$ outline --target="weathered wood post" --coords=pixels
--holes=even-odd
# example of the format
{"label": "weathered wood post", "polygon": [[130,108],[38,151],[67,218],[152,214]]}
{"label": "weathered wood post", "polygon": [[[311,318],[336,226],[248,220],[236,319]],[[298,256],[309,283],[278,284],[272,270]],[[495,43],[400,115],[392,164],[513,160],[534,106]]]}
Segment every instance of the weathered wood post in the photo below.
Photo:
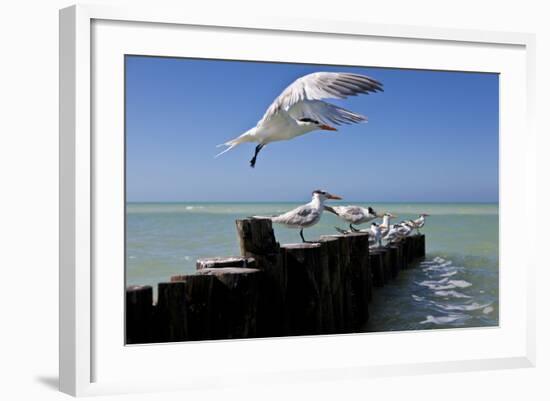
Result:
{"label": "weathered wood post", "polygon": [[386,284],[390,282],[391,276],[391,261],[390,252],[388,248],[384,247],[383,248],[379,248],[378,251],[381,252],[382,256],[383,276],[384,284]]}
{"label": "weathered wood post", "polygon": [[386,248],[388,249],[389,258],[390,274],[392,279],[393,279],[397,278],[400,268],[400,248],[396,245],[390,245]]}
{"label": "weathered wood post", "polygon": [[342,292],[341,269],[340,246],[338,238],[330,237],[320,238],[322,262],[320,268],[320,280],[321,286],[320,290],[321,302],[322,324],[322,334],[338,333],[343,324],[343,303]]}
{"label": "weathered wood post", "polygon": [[337,260],[335,256],[334,263],[329,264],[329,270],[331,273],[331,278],[333,297],[333,306],[335,313],[336,332],[345,333],[350,332],[353,328],[354,312],[352,290],[351,265],[350,245],[346,235],[338,234],[336,235],[329,235],[321,236],[320,242],[327,241],[333,246],[334,239],[336,239],[338,246],[338,252],[333,254],[338,255]]}
{"label": "weathered wood post", "polygon": [[186,283],[182,281],[176,283],[168,282],[158,283],[158,298],[156,307],[157,311],[157,318],[156,322],[157,328],[157,338],[158,342],[170,342],[188,340],[187,311],[186,299],[185,295]]}
{"label": "weathered wood post", "polygon": [[425,235],[423,234],[419,234],[415,236],[414,235],[415,241],[415,257],[417,258],[421,258],[425,257]]}
{"label": "weathered wood post", "polygon": [[186,339],[192,340],[243,338],[253,337],[257,336],[257,315],[260,280],[257,269],[234,267],[203,267],[213,264],[197,262],[199,268],[195,274],[173,276],[171,285],[184,283],[186,330]]}
{"label": "weathered wood post", "polygon": [[401,247],[401,267],[404,271],[408,269],[410,264],[409,261],[409,254],[410,242],[407,236],[400,241]]}
{"label": "weathered wood post", "polygon": [[350,254],[350,275],[352,282],[353,327],[355,331],[361,328],[363,324],[367,322],[369,315],[368,303],[369,299],[368,290],[370,277],[369,248],[368,233],[353,233],[346,236],[349,244]]}
{"label": "weathered wood post", "polygon": [[372,277],[373,287],[383,287],[384,285],[383,257],[383,254],[377,249],[370,249],[369,260],[370,266],[372,273]]}
{"label": "weathered wood post", "polygon": [[287,315],[287,274],[279,244],[276,240],[270,219],[262,219],[249,218],[236,220],[236,225],[242,257],[255,258],[257,268],[264,272],[262,283],[262,288],[259,302],[258,323],[258,336],[283,336],[289,334],[289,319]]}
{"label": "weathered wood post", "polygon": [[[227,267],[221,268],[203,268],[197,271],[197,274],[201,276],[214,277],[218,283],[223,284],[224,291],[213,291],[212,296],[212,302],[219,314],[211,317],[215,319],[219,319],[221,328],[219,333],[215,333],[215,338],[248,338],[257,336],[257,323],[259,300],[261,289],[261,273],[258,269]],[[214,299],[219,292],[219,303]],[[215,283],[214,289],[218,288]]]}
{"label": "weathered wood post", "polygon": [[321,293],[319,285],[317,281],[318,271],[321,261],[321,244],[317,243],[301,243],[299,244],[288,244],[281,246],[281,249],[288,275],[287,290],[288,311],[290,326],[290,334],[295,335],[317,334],[321,332],[322,327],[321,304]]}
{"label": "weathered wood post", "polygon": [[405,248],[404,246],[405,252],[405,258],[407,265],[407,269],[411,268],[412,267],[412,263],[414,260],[414,239],[410,236],[405,238],[404,242]]}
{"label": "weathered wood post", "polygon": [[153,290],[151,286],[131,286],[126,289],[126,344],[141,344],[153,341]]}
{"label": "weathered wood post", "polygon": [[239,268],[256,268],[257,264],[255,259],[251,257],[212,257],[208,258],[203,258],[197,259],[196,264],[196,269],[199,270],[207,268],[224,268],[228,267]]}
{"label": "weathered wood post", "polygon": [[[178,307],[176,300],[166,301],[161,306],[162,314],[167,316],[162,324],[174,325],[178,323],[171,321],[180,319],[186,323],[184,327],[186,340],[207,340],[214,339],[219,336],[221,331],[220,326],[221,311],[217,305],[225,303],[225,290],[215,283],[214,277],[209,277],[191,274],[171,277],[171,284],[174,290],[168,291],[170,284],[164,284],[166,293],[165,298],[170,296],[174,297],[175,289],[181,288],[183,300],[183,317],[180,317],[170,312],[170,308]],[[161,290],[159,283],[159,295]]]}

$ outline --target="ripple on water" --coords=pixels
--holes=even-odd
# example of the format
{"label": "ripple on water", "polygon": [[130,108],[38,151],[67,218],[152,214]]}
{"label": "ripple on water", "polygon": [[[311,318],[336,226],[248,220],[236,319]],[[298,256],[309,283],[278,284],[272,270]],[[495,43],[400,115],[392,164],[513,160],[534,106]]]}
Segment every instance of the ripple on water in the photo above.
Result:
{"label": "ripple on water", "polygon": [[[402,272],[396,283],[380,289],[380,294],[388,298],[382,300],[384,310],[394,303],[394,307],[401,308],[399,313],[406,313],[407,317],[403,319],[402,327],[398,327],[400,322],[393,312],[385,311],[380,311],[383,316],[373,315],[374,321],[369,328],[378,331],[416,329],[433,327],[442,328],[491,326],[498,324],[498,317],[493,314],[495,310],[494,303],[498,302],[498,298],[492,298],[475,287],[479,284],[479,278],[487,273],[483,271],[477,272],[478,267],[470,268],[460,262],[460,266],[451,258],[436,257],[420,262],[417,269],[412,269]],[[400,295],[397,286],[410,286],[411,291],[407,294],[409,307],[406,302],[397,300]],[[383,322],[388,316],[392,316],[392,322]],[[417,318],[416,323],[404,322],[414,318]],[[387,288],[393,285],[397,288],[393,290]],[[407,280],[410,284],[398,281]],[[476,266],[481,265],[478,261]]]}

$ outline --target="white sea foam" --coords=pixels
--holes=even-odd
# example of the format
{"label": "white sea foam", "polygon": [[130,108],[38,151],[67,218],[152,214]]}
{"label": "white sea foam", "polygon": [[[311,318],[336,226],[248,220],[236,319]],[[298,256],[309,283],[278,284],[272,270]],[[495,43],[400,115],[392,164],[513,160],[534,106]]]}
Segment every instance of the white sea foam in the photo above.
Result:
{"label": "white sea foam", "polygon": [[416,294],[411,294],[411,295],[413,299],[413,300],[418,301],[422,301],[426,298],[420,296],[414,295]]}
{"label": "white sea foam", "polygon": [[427,287],[431,290],[437,291],[446,290],[450,290],[456,288],[464,288],[468,287],[472,285],[471,283],[464,280],[450,280],[447,278],[440,280],[426,280],[422,282],[416,282],[416,284]]}
{"label": "white sea foam", "polygon": [[465,268],[462,267],[450,265],[443,266],[439,265],[434,265],[436,266],[432,266],[423,268],[423,272],[435,272],[437,273],[442,272],[461,271]]}
{"label": "white sea foam", "polygon": [[440,277],[450,277],[457,274],[459,272],[455,270],[456,271],[445,272],[447,273],[442,273],[441,272]]}
{"label": "white sea foam", "polygon": [[189,205],[191,206],[187,206],[186,205],[185,210],[189,210],[190,212],[190,210],[199,209],[204,209],[204,206],[199,206]]}
{"label": "white sea foam", "polygon": [[491,304],[489,303],[482,305],[475,302],[474,302],[470,304],[456,305],[442,304],[434,303],[436,306],[444,310],[451,311],[473,311],[486,308]]}
{"label": "white sea foam", "polygon": [[420,322],[420,324],[425,324],[430,323],[438,325],[450,323],[460,320],[464,320],[470,317],[466,316],[468,315],[458,314],[451,314],[451,315],[435,317],[431,315],[426,316],[426,320]]}
{"label": "white sea foam", "polygon": [[433,293],[437,296],[445,297],[460,298],[472,298],[472,297],[465,294],[461,293],[457,291],[451,290],[447,291],[441,290],[440,291],[436,291]]}
{"label": "white sea foam", "polygon": [[465,280],[450,280],[449,283],[450,284],[454,285],[455,287],[462,288],[466,288],[471,286],[473,284]]}
{"label": "white sea foam", "polygon": [[482,312],[485,314],[488,314],[494,311],[494,308],[491,306],[486,306],[488,307],[484,308]]}

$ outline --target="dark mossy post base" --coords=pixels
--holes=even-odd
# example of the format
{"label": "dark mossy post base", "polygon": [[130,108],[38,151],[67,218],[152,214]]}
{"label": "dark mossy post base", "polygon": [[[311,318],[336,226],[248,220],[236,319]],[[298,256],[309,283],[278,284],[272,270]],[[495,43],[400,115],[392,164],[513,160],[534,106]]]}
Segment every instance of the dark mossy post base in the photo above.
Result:
{"label": "dark mossy post base", "polygon": [[369,249],[367,233],[323,236],[317,243],[279,244],[276,240],[271,221],[267,219],[243,219],[236,222],[241,256],[204,258],[197,261],[196,273],[173,276],[170,281],[158,284],[158,300],[154,305],[152,286],[128,287],[126,293],[126,343],[131,344],[183,341],[345,333],[360,332],[370,316],[376,312],[375,304],[370,305],[377,287],[382,287],[397,277],[400,271],[412,267],[413,261],[425,255],[425,235],[414,235],[388,247]]}

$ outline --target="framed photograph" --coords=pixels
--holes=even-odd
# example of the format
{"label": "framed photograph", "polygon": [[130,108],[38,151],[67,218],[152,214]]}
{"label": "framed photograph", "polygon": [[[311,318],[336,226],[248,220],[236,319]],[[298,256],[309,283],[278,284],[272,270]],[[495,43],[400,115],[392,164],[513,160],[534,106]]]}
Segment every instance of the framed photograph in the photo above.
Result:
{"label": "framed photograph", "polygon": [[75,395],[206,388],[250,382],[283,383],[291,381],[534,366],[534,268],[537,253],[527,236],[517,233],[518,210],[526,232],[534,227],[535,139],[531,124],[534,81],[534,36],[523,34],[269,18],[233,20],[146,9],[117,9],[101,6],[74,6],[60,11],[60,390]]}

